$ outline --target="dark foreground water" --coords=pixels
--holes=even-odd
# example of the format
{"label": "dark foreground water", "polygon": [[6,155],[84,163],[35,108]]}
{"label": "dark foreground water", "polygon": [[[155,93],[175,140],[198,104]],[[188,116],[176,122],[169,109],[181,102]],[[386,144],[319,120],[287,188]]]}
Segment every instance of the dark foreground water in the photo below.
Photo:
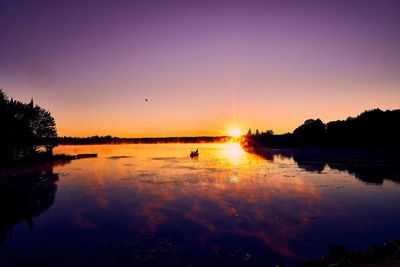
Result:
{"label": "dark foreground water", "polygon": [[[367,249],[370,244],[388,241],[400,237],[400,183],[400,174],[395,165],[385,160],[361,163],[343,154],[343,162],[337,154],[334,159],[315,154],[311,157],[288,152],[261,156],[246,153],[236,144],[159,144],[147,145],[60,146],[57,153],[99,153],[99,157],[31,167],[16,171],[8,169],[0,171],[0,266],[273,266],[279,263],[294,265],[302,260],[313,259],[326,255],[330,243],[342,244],[349,249]],[[199,147],[200,155],[198,160],[189,159],[188,152]]]}

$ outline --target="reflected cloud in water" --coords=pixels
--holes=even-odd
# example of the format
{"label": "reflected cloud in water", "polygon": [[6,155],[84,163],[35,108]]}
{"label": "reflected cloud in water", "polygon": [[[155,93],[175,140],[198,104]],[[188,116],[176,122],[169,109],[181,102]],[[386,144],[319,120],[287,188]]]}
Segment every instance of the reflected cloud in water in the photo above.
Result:
{"label": "reflected cloud in water", "polygon": [[[151,157],[151,169],[147,164],[146,157],[135,154],[135,160],[143,160],[128,184],[124,184],[124,188],[119,188],[120,184],[112,178],[128,176],[125,170],[114,167],[110,170],[105,170],[100,166],[103,176],[101,180],[112,185],[114,192],[107,197],[112,202],[116,195],[123,196],[121,192],[129,188],[130,194],[127,198],[140,203],[140,208],[135,208],[127,215],[145,223],[131,225],[137,232],[155,235],[159,229],[169,225],[173,228],[172,232],[176,232],[183,227],[194,227],[198,230],[190,237],[199,245],[205,246],[211,250],[223,235],[234,236],[238,238],[249,238],[258,240],[280,255],[296,258],[295,253],[290,250],[288,243],[308,224],[316,207],[310,204],[319,200],[319,193],[316,186],[310,185],[299,178],[284,181],[270,177],[264,178],[265,169],[263,165],[254,165],[256,172],[247,166],[252,162],[260,162],[258,157],[250,155],[243,151],[238,143],[217,145],[204,145],[199,160],[195,161],[189,159],[169,156],[169,152],[162,151],[167,154],[159,157]],[[86,198],[95,200],[104,198],[104,192],[96,190],[90,190],[90,195]],[[96,171],[102,163],[98,163],[96,169],[86,168],[89,177],[97,177]],[[293,210],[291,206],[293,197],[299,199],[297,204],[301,209]],[[162,171],[157,169],[172,166],[168,171]],[[171,165],[171,158],[180,160]],[[96,202],[99,208],[103,207],[102,202]],[[120,198],[120,203],[127,202]],[[111,176],[106,177],[109,171]]]}
{"label": "reflected cloud in water", "polygon": [[[57,153],[70,153],[77,150],[81,153],[98,153],[100,157],[75,161],[68,165],[56,167],[55,173],[69,173],[67,179],[60,180],[57,202],[61,208],[53,211],[54,221],[63,221],[64,234],[53,233],[48,242],[58,243],[61,234],[64,242],[77,243],[76,256],[87,259],[87,263],[95,266],[105,262],[111,263],[116,260],[126,265],[137,264],[151,266],[164,263],[174,265],[240,266],[245,265],[262,266],[280,263],[293,264],[306,258],[317,258],[326,254],[327,245],[333,241],[346,245],[357,247],[372,240],[378,241],[396,233],[396,229],[390,226],[400,222],[400,208],[392,204],[393,200],[399,200],[400,188],[394,183],[389,183],[377,188],[360,182],[351,175],[348,166],[341,171],[336,163],[318,155],[310,156],[287,151],[250,154],[242,150],[238,144],[161,144],[155,145],[73,146],[57,147]],[[191,160],[188,153],[198,147],[201,155],[197,160]],[[55,256],[63,257],[63,253],[51,250]],[[84,244],[85,255],[78,249]],[[103,237],[110,241],[103,247]],[[117,155],[119,160],[109,160]]]}

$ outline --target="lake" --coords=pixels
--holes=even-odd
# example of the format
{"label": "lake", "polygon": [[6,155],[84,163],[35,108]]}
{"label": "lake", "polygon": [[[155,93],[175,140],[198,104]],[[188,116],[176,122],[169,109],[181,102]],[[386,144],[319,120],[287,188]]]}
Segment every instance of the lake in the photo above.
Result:
{"label": "lake", "polygon": [[[33,166],[18,170],[3,170],[0,184],[2,219],[0,223],[0,266],[213,266],[274,266],[278,264],[296,265],[300,261],[319,258],[327,254],[329,243],[340,244],[349,249],[367,249],[373,243],[381,244],[400,237],[400,173],[396,167],[385,161],[363,164],[353,161],[328,160],[325,156],[306,157],[289,151],[261,155],[246,153],[238,144],[143,144],[59,146],[54,153],[76,154],[81,153],[98,153],[98,157]],[[189,152],[198,148],[200,153],[199,159],[190,159]]]}

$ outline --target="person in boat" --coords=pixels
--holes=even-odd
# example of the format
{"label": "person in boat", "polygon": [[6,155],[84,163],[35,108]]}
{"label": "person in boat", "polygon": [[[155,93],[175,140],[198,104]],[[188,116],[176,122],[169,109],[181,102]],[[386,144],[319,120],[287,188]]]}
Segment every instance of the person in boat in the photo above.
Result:
{"label": "person in boat", "polygon": [[192,157],[198,157],[199,155],[198,149],[194,150],[196,151],[191,151],[190,156],[190,157],[194,158]]}

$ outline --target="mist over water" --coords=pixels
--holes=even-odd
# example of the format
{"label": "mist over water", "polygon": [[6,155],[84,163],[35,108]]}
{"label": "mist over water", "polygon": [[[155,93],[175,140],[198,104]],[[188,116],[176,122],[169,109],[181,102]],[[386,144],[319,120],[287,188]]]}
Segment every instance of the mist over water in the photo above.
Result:
{"label": "mist over water", "polygon": [[[56,148],[55,153],[75,154],[80,153],[98,153],[98,158],[76,160],[64,165],[53,165],[51,173],[58,176],[58,182],[52,181],[51,195],[55,200],[33,214],[9,219],[14,225],[1,229],[0,250],[0,266],[26,266],[31,264],[45,266],[72,266],[76,264],[91,266],[157,266],[272,266],[281,263],[293,265],[303,260],[317,258],[326,255],[329,243],[338,243],[350,249],[367,249],[371,243],[382,243],[399,237],[400,209],[400,184],[394,179],[383,179],[381,183],[366,181],[337,163],[334,167],[315,157],[310,160],[276,154],[269,157],[262,157],[243,151],[238,143],[223,144],[154,144],[62,146]],[[198,159],[190,159],[189,152],[198,148],[200,155]],[[3,204],[9,210],[20,209],[12,203]],[[400,173],[392,173],[390,177],[399,177]],[[41,178],[40,170],[35,170]]]}

